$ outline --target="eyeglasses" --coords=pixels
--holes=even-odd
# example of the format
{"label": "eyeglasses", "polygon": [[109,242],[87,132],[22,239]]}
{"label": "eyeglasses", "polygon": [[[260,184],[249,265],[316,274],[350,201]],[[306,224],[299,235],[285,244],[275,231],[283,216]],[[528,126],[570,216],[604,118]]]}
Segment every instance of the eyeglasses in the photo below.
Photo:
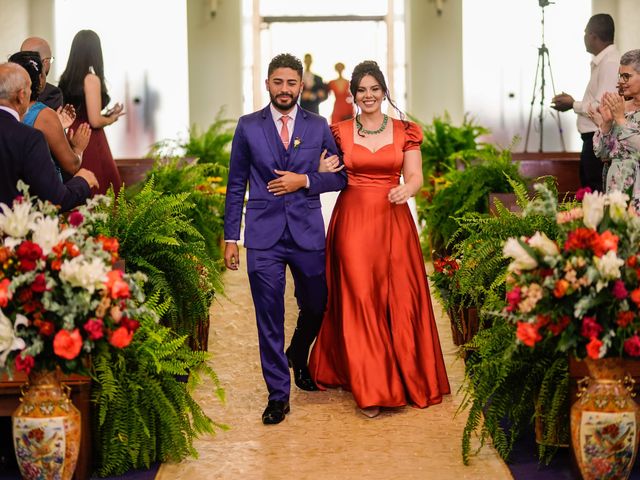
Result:
{"label": "eyeglasses", "polygon": [[51,56],[52,57],[46,57],[42,58],[43,63],[44,62],[48,60],[51,65],[54,61],[55,57]]}
{"label": "eyeglasses", "polygon": [[618,75],[618,80],[623,83],[628,83],[630,79],[634,74],[627,73],[623,73]]}

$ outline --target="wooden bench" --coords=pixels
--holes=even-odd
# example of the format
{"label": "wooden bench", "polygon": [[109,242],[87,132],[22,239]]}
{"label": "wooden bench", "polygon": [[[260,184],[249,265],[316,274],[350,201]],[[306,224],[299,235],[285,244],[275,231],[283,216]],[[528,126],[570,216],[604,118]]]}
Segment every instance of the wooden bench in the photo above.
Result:
{"label": "wooden bench", "polygon": [[128,187],[145,179],[147,172],[153,167],[155,160],[151,158],[121,158],[115,160],[122,182]]}
{"label": "wooden bench", "polygon": [[[71,387],[71,395],[73,403],[80,412],[82,420],[80,449],[74,479],[77,480],[88,480],[91,475],[92,466],[91,455],[91,420],[90,415],[91,385],[91,378],[78,375],[63,376],[63,382]],[[28,379],[24,373],[18,372],[11,381],[6,375],[0,376],[0,416],[11,416],[20,403],[21,388]],[[9,441],[10,449],[14,449]]]}

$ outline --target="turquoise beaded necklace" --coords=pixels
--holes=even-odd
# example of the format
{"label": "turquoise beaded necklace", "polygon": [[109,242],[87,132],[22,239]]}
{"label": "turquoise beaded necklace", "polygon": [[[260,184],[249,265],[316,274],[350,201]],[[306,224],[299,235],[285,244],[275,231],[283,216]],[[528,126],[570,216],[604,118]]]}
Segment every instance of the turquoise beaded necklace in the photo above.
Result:
{"label": "turquoise beaded necklace", "polygon": [[369,135],[376,135],[384,131],[387,125],[388,121],[388,115],[384,114],[383,116],[383,120],[381,125],[378,129],[374,130],[369,130],[364,128],[360,120],[360,115],[357,115],[355,119],[358,130],[363,133]]}

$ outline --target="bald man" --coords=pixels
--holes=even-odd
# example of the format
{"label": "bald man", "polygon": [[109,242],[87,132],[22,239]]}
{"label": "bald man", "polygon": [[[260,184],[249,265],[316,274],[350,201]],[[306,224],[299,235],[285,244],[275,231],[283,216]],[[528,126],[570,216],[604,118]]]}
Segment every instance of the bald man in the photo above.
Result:
{"label": "bald man", "polygon": [[19,179],[30,186],[30,193],[39,198],[60,206],[62,211],[67,211],[85,202],[91,193],[91,188],[98,187],[97,179],[91,171],[80,168],[74,177],[63,184],[59,177],[52,160],[43,133],[20,122],[20,118],[25,114],[30,103],[31,81],[27,71],[16,63],[2,63],[0,67],[0,202],[10,205],[15,197],[21,193],[15,188]]}
{"label": "bald man", "polygon": [[[53,58],[50,46],[47,41],[39,37],[28,37],[21,45],[20,51],[35,51],[39,53],[42,60],[45,73],[46,76],[48,76]],[[64,103],[62,91],[57,87],[47,82],[43,90],[40,94],[38,100],[54,110],[57,110]]]}

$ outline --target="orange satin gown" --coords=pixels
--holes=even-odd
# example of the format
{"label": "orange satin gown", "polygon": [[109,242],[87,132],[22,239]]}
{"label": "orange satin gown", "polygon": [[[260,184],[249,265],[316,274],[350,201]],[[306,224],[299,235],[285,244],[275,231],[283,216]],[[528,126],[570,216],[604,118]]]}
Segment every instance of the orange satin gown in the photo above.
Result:
{"label": "orange satin gown", "polygon": [[421,148],[422,130],[412,122],[407,129],[400,120],[393,120],[393,143],[383,146],[374,153],[362,145],[354,143],[354,121],[348,120],[331,126],[348,172],[348,184],[338,197],[328,230],[326,271],[328,287],[328,304],[321,328],[310,358],[311,376],[321,388],[339,386],[351,391],[358,406],[364,408],[372,406],[395,407],[410,404],[423,408],[441,402],[443,395],[451,393],[439,341],[418,234],[408,206],[391,204],[387,197],[389,190],[399,183],[404,151]]}

